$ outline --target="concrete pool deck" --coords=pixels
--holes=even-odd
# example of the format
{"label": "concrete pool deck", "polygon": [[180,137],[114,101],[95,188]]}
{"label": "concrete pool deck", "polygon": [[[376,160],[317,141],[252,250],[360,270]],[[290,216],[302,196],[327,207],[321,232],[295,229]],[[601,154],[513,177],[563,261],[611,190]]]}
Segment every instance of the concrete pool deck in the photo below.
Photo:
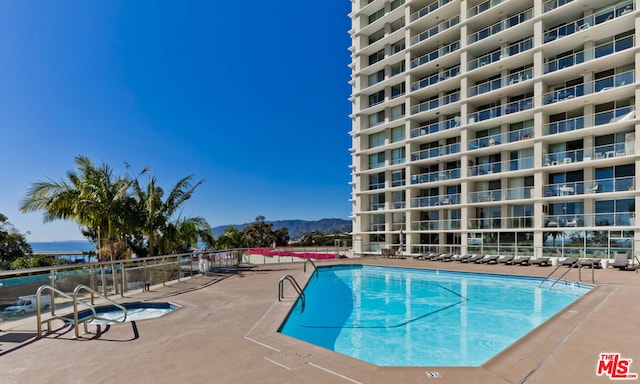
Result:
{"label": "concrete pool deck", "polygon": [[[161,286],[152,287],[151,292],[130,294],[121,301],[167,301],[180,305],[180,309],[160,318],[103,327],[98,335],[95,326],[88,326],[91,333],[78,340],[73,340],[73,330],[60,324],[57,332],[37,340],[35,318],[0,324],[0,383],[84,383],[88,382],[187,383],[456,383],[550,383],[564,382],[597,383],[611,382],[610,377],[595,375],[600,353],[619,353],[622,358],[633,359],[628,372],[640,373],[640,274],[609,269],[594,270],[597,288],[480,367],[378,367],[275,333],[291,306],[294,293],[287,283],[284,302],[277,302],[278,282],[283,275],[292,275],[302,286],[311,274],[312,266],[305,274],[301,263],[267,264],[200,276]],[[353,259],[334,262],[316,262],[317,265],[353,263],[532,276],[546,276],[554,267],[482,265],[415,260],[381,259]],[[581,270],[583,283],[591,283],[591,270],[585,268]],[[564,278],[570,281],[577,281],[579,270],[573,269]]]}

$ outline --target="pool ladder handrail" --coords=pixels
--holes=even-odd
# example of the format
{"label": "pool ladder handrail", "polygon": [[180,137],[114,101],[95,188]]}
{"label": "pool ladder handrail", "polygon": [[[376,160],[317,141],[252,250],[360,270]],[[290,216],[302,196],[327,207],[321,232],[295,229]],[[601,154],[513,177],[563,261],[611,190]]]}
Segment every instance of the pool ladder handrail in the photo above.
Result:
{"label": "pool ladder handrail", "polygon": [[[314,269],[314,273],[317,273],[318,271],[318,269],[314,262],[311,259],[307,258],[304,263],[303,268],[303,272],[306,273],[306,268],[307,262],[311,263],[312,266],[313,264]],[[312,276],[313,278],[313,273]]]}
{"label": "pool ladder handrail", "polygon": [[[71,296],[60,290],[49,285],[41,285],[36,292],[36,308],[37,330],[37,336],[38,338],[42,337],[42,324],[46,322],[47,324],[47,335],[51,330],[51,322],[58,319],[64,321],[69,320],[64,316],[59,316],[55,314],[55,294],[66,298],[73,302],[75,299]],[[44,321],[42,320],[41,305],[40,306],[42,292],[46,290],[51,292],[51,297],[50,312],[52,316]],[[81,301],[80,303],[86,306],[92,311],[94,316],[96,315],[95,309],[90,305]],[[78,337],[77,324],[74,324],[76,337]],[[77,312],[77,306],[74,304],[74,312]]]}
{"label": "pool ladder handrail", "polygon": [[[110,322],[125,322],[127,317],[127,309],[113,300],[99,293],[86,285],[80,284],[73,290],[74,320],[76,337],[79,337],[77,324],[79,323],[77,303],[81,303],[90,307],[93,314],[91,317],[82,321],[86,333],[87,329],[87,322],[95,319]],[[123,316],[122,320],[109,319],[98,316],[95,310],[94,297],[95,295],[109,302],[116,307],[123,311]],[[91,304],[88,304],[78,299],[78,295],[81,290],[88,291],[91,295]]]}
{"label": "pool ladder handrail", "polygon": [[279,280],[278,295],[278,301],[282,301],[284,298],[284,280],[289,281],[296,291],[301,299],[302,310],[304,311],[305,305],[305,296],[303,291],[298,284],[295,279],[290,275],[285,275]]}
{"label": "pool ladder handrail", "polygon": [[[563,273],[553,282],[549,288],[551,288],[567,274],[570,272],[573,267],[577,265],[579,269],[580,267],[580,263],[579,258],[571,264],[564,273]],[[562,264],[558,264],[554,270],[546,276],[544,280],[538,286],[542,286],[545,281],[549,280],[552,275],[561,267],[563,266]]]}

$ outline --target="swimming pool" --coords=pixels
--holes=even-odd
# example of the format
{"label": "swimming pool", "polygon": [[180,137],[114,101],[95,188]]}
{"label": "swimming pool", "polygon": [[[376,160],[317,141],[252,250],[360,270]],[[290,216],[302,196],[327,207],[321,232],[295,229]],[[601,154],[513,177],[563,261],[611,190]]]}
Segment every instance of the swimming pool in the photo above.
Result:
{"label": "swimming pool", "polygon": [[[127,309],[126,321],[130,322],[160,317],[177,309],[176,305],[165,302],[137,302],[120,304]],[[89,322],[92,324],[112,324],[120,322],[124,316],[124,312],[115,305],[102,306],[95,307],[96,315],[102,319],[94,319]],[[89,309],[79,311],[78,316],[80,322],[92,316],[92,311]],[[69,322],[73,322],[73,318],[71,314],[68,318]]]}
{"label": "swimming pool", "polygon": [[540,285],[541,279],[509,276],[355,265],[318,268],[317,277],[311,278],[304,290],[306,301],[304,311],[299,299],[280,329],[280,333],[380,366],[479,366],[589,291],[591,287],[560,282],[550,289],[550,284]]}

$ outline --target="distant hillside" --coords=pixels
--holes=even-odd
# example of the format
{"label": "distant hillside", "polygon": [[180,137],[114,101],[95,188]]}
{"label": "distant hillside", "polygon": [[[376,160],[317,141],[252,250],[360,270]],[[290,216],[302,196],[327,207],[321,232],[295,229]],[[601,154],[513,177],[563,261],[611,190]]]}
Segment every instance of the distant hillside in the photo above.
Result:
{"label": "distant hillside", "polygon": [[[338,219],[322,219],[316,221],[294,220],[265,221],[269,223],[273,223],[273,230],[284,227],[288,228],[288,232],[291,240],[296,240],[305,233],[316,231],[319,232],[331,232],[335,231],[344,232],[350,232],[352,229],[352,222],[348,220]],[[231,224],[212,228],[215,236],[217,239],[228,227],[232,226],[242,230],[252,223],[246,223],[239,225]]]}

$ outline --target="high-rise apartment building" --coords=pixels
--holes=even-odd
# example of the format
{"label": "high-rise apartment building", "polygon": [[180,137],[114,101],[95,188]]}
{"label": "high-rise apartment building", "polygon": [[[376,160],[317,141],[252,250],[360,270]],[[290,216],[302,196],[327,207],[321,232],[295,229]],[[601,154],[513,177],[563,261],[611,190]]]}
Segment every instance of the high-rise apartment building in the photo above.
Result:
{"label": "high-rise apartment building", "polygon": [[540,256],[605,256],[611,252],[632,251],[640,235],[635,219],[635,204],[638,197],[636,175],[640,169],[636,110],[640,54],[635,43],[640,17],[635,0],[352,0],[352,141],[352,212],[355,252],[361,254],[379,254],[382,249],[404,247],[404,253],[418,254],[430,252],[522,254]]}

